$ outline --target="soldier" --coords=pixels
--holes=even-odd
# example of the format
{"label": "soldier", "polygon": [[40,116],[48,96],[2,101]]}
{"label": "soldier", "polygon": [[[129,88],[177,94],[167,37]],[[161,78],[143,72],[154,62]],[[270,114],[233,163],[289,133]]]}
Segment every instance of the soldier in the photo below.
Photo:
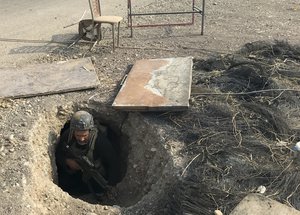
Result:
{"label": "soldier", "polygon": [[70,127],[65,130],[62,133],[56,149],[56,161],[58,172],[58,183],[60,187],[71,195],[80,195],[89,193],[98,194],[107,191],[108,187],[116,185],[119,179],[119,159],[111,143],[106,136],[105,132],[101,132],[95,127],[92,115],[85,111],[77,111],[72,117],[70,121]]}

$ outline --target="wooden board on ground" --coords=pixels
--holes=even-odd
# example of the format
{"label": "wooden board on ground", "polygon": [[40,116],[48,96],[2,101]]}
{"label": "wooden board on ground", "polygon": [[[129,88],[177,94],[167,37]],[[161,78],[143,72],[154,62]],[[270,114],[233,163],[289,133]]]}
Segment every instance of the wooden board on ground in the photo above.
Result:
{"label": "wooden board on ground", "polygon": [[0,80],[0,98],[11,98],[30,97],[38,95],[46,95],[80,90],[94,88],[99,85],[99,81],[90,58],[84,58],[82,59],[70,60],[66,62],[48,64],[30,65],[23,68],[0,68],[1,79]]}
{"label": "wooden board on ground", "polygon": [[145,111],[149,110],[162,111],[170,110],[175,111],[184,110],[188,108],[191,88],[192,72],[192,57],[182,57],[180,58],[148,59],[145,59],[137,61],[132,68],[113,103],[113,107],[117,109],[133,111]]}

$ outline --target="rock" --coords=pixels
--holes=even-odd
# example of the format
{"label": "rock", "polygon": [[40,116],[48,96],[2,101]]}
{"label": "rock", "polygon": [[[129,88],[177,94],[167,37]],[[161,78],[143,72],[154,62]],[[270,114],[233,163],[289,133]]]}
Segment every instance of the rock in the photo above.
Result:
{"label": "rock", "polygon": [[58,109],[58,115],[63,116],[69,115],[68,114],[69,111],[67,106],[60,106],[56,109]]}
{"label": "rock", "polygon": [[230,215],[234,215],[255,214],[259,215],[264,214],[281,215],[285,214],[292,215],[299,215],[299,211],[287,205],[283,204],[282,204],[267,197],[265,197],[259,194],[248,194],[242,201],[231,211]]}
{"label": "rock", "polygon": [[13,142],[15,139],[13,134],[10,134],[8,138],[9,142],[12,143],[13,143]]}
{"label": "rock", "polygon": [[21,135],[20,139],[23,141],[28,141],[29,140],[28,136],[22,135]]}
{"label": "rock", "polygon": [[84,109],[88,107],[88,104],[84,103],[82,103],[78,105],[80,109]]}
{"label": "rock", "polygon": [[0,103],[0,107],[3,108],[11,108],[12,106],[12,104],[8,103]]}
{"label": "rock", "polygon": [[26,110],[26,114],[28,115],[32,115],[32,110]]}
{"label": "rock", "polygon": [[91,60],[93,64],[95,64],[96,58],[93,56],[91,56]]}
{"label": "rock", "polygon": [[261,185],[261,186],[258,187],[256,191],[258,193],[262,194],[266,192],[266,187]]}
{"label": "rock", "polygon": [[22,178],[21,182],[24,187],[27,183],[27,181],[25,175],[23,175]]}
{"label": "rock", "polygon": [[214,213],[214,215],[223,215],[223,213],[219,210],[215,210]]}
{"label": "rock", "polygon": [[105,210],[108,210],[110,208],[107,206],[103,206],[104,211]]}
{"label": "rock", "polygon": [[151,148],[151,150],[150,148],[151,152],[156,152],[158,150],[155,148]]}

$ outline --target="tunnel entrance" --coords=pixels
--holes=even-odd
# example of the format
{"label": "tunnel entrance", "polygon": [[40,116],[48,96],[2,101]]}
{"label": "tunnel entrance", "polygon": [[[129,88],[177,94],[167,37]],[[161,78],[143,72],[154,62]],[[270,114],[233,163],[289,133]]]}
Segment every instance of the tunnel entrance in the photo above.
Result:
{"label": "tunnel entrance", "polygon": [[[102,135],[106,136],[111,143],[119,158],[118,180],[116,185],[110,186],[107,192],[103,191],[98,193],[90,189],[87,183],[82,183],[82,173],[70,177],[62,183],[62,171],[57,163],[57,157],[55,156],[55,162],[57,171],[56,178],[57,185],[64,191],[73,197],[78,198],[86,202],[94,204],[111,205],[117,205],[121,207],[129,207],[137,203],[152,190],[154,185],[158,183],[164,169],[169,160],[166,150],[163,145],[162,138],[158,135],[156,130],[149,122],[145,121],[141,114],[131,113],[120,113],[116,112],[112,109],[94,109],[84,109],[93,115],[96,127]],[[61,127],[58,135],[54,149],[56,155],[58,143],[64,132],[68,131],[70,124],[69,118],[75,111],[73,112]],[[76,184],[71,188],[67,186]]]}
{"label": "tunnel entrance", "polygon": [[[128,139],[120,136],[120,132],[116,132],[108,125],[100,124],[103,120],[94,118],[92,130],[80,131],[89,135],[88,140],[84,146],[78,144],[76,141],[75,131],[71,129],[70,120],[66,122],[60,132],[60,133],[55,150],[55,161],[57,168],[58,186],[68,193],[72,196],[81,199],[90,203],[103,203],[113,205],[116,197],[115,188],[116,184],[120,182],[126,173],[128,153]],[[67,161],[70,160],[80,166],[80,170],[75,170],[70,167]],[[75,147],[77,151],[77,154],[70,151],[69,147]],[[97,132],[97,138],[93,137],[93,132]],[[87,156],[91,151],[93,155],[90,157]],[[78,154],[78,151],[84,154]]]}

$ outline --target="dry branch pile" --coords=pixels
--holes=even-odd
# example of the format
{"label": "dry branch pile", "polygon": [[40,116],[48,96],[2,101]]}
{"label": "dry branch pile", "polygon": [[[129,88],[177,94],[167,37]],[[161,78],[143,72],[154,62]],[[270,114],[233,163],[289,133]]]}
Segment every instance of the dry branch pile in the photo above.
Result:
{"label": "dry branch pile", "polygon": [[164,213],[177,214],[212,214],[215,209],[220,209],[227,215],[246,194],[256,191],[261,184],[267,188],[265,195],[294,207],[300,210],[300,194],[299,190],[300,176],[297,160],[293,157],[292,148],[300,139],[299,133],[300,81],[300,47],[294,47],[285,42],[278,41],[273,43],[259,42],[247,44],[237,53],[206,60],[194,60],[193,86],[190,111],[182,113],[171,113],[164,115],[165,119],[176,126],[177,133],[185,144],[184,153],[189,157],[189,161],[180,181],[170,188],[163,201]]}

